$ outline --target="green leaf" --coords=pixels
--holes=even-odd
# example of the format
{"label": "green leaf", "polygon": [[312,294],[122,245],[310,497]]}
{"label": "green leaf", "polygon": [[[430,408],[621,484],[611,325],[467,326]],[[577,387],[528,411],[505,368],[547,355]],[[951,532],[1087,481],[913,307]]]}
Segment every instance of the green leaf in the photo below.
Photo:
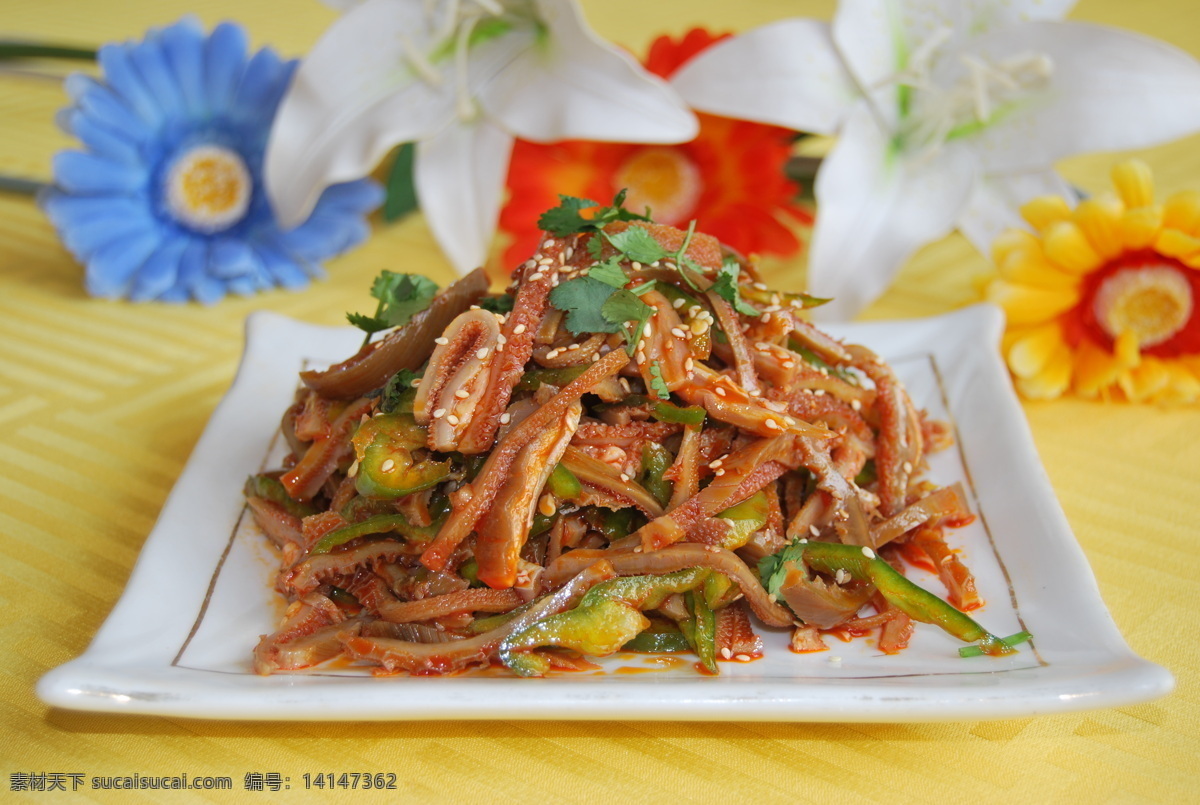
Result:
{"label": "green leaf", "polygon": [[424,276],[399,273],[383,270],[372,285],[371,295],[379,301],[374,316],[354,313],[346,314],[350,323],[369,334],[405,324],[416,314],[428,307],[438,290],[438,285]]}
{"label": "green leaf", "polygon": [[670,400],[670,392],[662,375],[662,369],[658,362],[654,360],[650,367],[650,373],[651,377],[650,382],[651,388],[657,395],[660,400]]}
{"label": "green leaf", "polygon": [[408,370],[400,370],[389,379],[382,392],[379,408],[384,414],[390,414],[398,412],[411,413],[413,399],[415,398],[416,392],[413,382],[421,379],[423,374]]}
{"label": "green leaf", "polygon": [[620,289],[613,292],[602,305],[601,312],[605,319],[613,323],[622,324],[632,321],[637,321],[642,327],[653,313],[653,308],[645,303],[635,294],[628,290]]}
{"label": "green leaf", "polygon": [[506,314],[510,312],[513,308],[515,301],[514,297],[508,294],[504,294],[497,296],[487,296],[481,297],[478,301],[479,306],[483,309],[493,313]]}
{"label": "green leaf", "polygon": [[738,280],[741,266],[732,258],[727,257],[718,273],[716,281],[710,289],[731,304],[736,311],[744,315],[758,317],[760,312],[742,299],[739,291]]}
{"label": "green leaf", "polygon": [[628,281],[628,277],[619,265],[619,259],[614,258],[594,266],[587,271],[586,275],[618,289],[622,289]]}
{"label": "green leaf", "polygon": [[608,319],[602,312],[603,305],[617,292],[612,286],[591,277],[579,277],[562,283],[551,291],[549,298],[551,305],[567,313],[564,324],[575,335],[598,332],[615,333],[621,331],[621,322]]}
{"label": "green leaf", "polygon": [[[538,222],[539,228],[549,233],[561,236],[571,235],[579,232],[596,231],[615,221],[650,220],[647,216],[624,209],[623,205],[626,193],[624,189],[614,196],[612,205],[605,207],[590,199],[560,195],[560,205],[543,213]],[[581,214],[584,209],[599,208],[590,218],[586,218]]]}
{"label": "green leaf", "polygon": [[775,554],[762,558],[758,564],[758,571],[761,582],[770,594],[779,596],[781,586],[786,575],[783,565],[788,561],[797,562],[802,560],[806,539],[804,542],[794,541]]}
{"label": "green leaf", "polygon": [[418,207],[414,178],[414,147],[412,143],[405,143],[398,148],[386,183],[386,194],[382,214],[384,220],[388,222],[395,221],[415,211]]}
{"label": "green leaf", "polygon": [[632,226],[623,231],[612,235],[605,233],[605,237],[613,246],[630,260],[646,264],[650,264],[670,256],[646,229],[636,226]]}

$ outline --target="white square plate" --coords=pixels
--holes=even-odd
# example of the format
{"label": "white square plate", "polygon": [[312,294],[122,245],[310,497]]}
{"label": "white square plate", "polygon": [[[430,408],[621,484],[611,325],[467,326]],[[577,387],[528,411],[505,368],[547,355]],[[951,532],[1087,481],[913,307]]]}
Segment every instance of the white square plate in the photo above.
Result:
{"label": "white square plate", "polygon": [[[869,639],[833,644],[828,652],[799,655],[789,652],[787,631],[762,629],[766,656],[754,662],[722,662],[720,677],[701,676],[685,661],[663,668],[638,655],[623,654],[601,661],[602,670],[527,680],[489,672],[447,677],[372,677],[361,668],[259,677],[251,669],[251,653],[261,634],[273,631],[284,606],[272,589],[277,556],[243,514],[241,488],[245,477],[277,462],[275,436],[303,366],[336,362],[357,350],[360,331],[311,325],[260,312],[248,319],[246,352],[234,383],[214,414],[146,543],[124,594],[84,655],[43,676],[37,693],[51,705],[78,709],[226,719],[412,719],[469,718],[904,721],[1001,718],[1132,704],[1169,693],[1175,683],[1167,671],[1132,654],[1101,601],[1093,576],[1052,492],[996,348],[1003,324],[999,309],[981,305],[931,319],[830,327],[836,336],[870,346],[894,366],[918,406],[954,424],[957,445],[930,458],[930,478],[941,485],[963,480],[977,521],[948,535],[976,576],[985,607],[972,615],[996,635],[1031,630],[1035,639],[1011,657],[961,659],[955,641],[935,627],[919,624],[909,648],[896,656],[883,655]],[[939,591],[938,583],[914,571],[913,579]]]}

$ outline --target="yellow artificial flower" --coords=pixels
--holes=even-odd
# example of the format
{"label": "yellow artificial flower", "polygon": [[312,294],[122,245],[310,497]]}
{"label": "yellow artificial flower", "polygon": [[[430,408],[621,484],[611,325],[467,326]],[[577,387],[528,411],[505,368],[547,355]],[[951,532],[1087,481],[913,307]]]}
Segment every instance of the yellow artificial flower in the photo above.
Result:
{"label": "yellow artificial flower", "polygon": [[1055,398],[1069,390],[1083,397],[1171,403],[1200,402],[1200,294],[1200,191],[1175,193],[1163,204],[1155,204],[1153,180],[1149,167],[1138,160],[1118,164],[1111,173],[1116,191],[1087,199],[1073,209],[1060,197],[1043,197],[1026,204],[1020,212],[1037,233],[1012,229],[996,239],[992,252],[1000,275],[987,287],[988,298],[1005,309],[1009,324],[1001,347],[1019,392],[1031,399]]}

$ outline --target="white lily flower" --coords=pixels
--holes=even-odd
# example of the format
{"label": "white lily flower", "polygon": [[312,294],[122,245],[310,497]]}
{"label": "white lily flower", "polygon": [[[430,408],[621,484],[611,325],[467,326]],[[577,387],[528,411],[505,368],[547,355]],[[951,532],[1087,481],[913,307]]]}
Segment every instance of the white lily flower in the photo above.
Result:
{"label": "white lily flower", "polygon": [[691,140],[699,129],[695,117],[666,83],[645,72],[630,56],[605,43],[588,27],[575,0],[339,0],[331,5],[347,9],[304,59],[276,117],[265,158],[265,184],[280,224],[292,227],[305,219],[324,187],[366,175],[394,144],[416,141],[415,183],[419,202],[434,235],[455,266],[463,272],[482,264],[495,231],[513,137],[539,141],[578,139],[668,143]]}
{"label": "white lily flower", "polygon": [[818,209],[809,260],[810,292],[836,300],[814,312],[824,318],[850,318],[882,293],[902,263],[921,246],[958,228],[984,253],[1000,230],[1021,224],[1016,209],[1030,198],[1069,190],[1053,168],[1054,161],[1078,153],[1146,147],[1200,130],[1200,62],[1163,42],[1101,26],[1058,21],[1074,3],[1067,0],[841,0],[832,25],[797,18],[770,24],[709,48],[678,72],[671,83],[696,110],[840,136],[815,180]]}

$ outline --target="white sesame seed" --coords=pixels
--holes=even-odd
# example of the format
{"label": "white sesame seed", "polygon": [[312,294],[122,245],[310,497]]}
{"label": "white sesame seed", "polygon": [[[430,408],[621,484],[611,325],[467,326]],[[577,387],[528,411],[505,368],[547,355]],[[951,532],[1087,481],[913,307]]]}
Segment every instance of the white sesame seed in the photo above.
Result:
{"label": "white sesame seed", "polygon": [[751,287],[757,290],[764,291],[768,291],[769,287],[764,283],[757,281],[752,283]]}
{"label": "white sesame seed", "polygon": [[771,419],[766,419],[765,424],[766,428],[770,430],[779,430],[781,429],[779,424],[777,420]]}
{"label": "white sesame seed", "polygon": [[850,580],[850,574],[846,570],[839,568],[835,574],[835,582],[840,585],[845,583]]}
{"label": "white sesame seed", "polygon": [[538,508],[541,514],[548,517],[553,515],[557,509],[556,503],[552,494],[543,494],[539,501]]}
{"label": "white sesame seed", "polygon": [[679,297],[672,302],[672,307],[676,309],[680,309],[683,305],[685,303],[685,299],[683,297]]}
{"label": "white sesame seed", "polygon": [[862,404],[860,400],[854,399],[850,403],[853,410],[858,411],[862,409]]}
{"label": "white sesame seed", "polygon": [[714,390],[717,396],[724,397],[728,396],[726,390],[722,387],[718,387]]}
{"label": "white sesame seed", "polygon": [[528,280],[532,282],[541,280],[544,276],[543,273],[539,271],[540,272],[535,272],[528,277]]}
{"label": "white sesame seed", "polygon": [[820,532],[815,524],[810,524],[809,529],[810,533],[815,537],[820,537]]}
{"label": "white sesame seed", "polygon": [[486,358],[489,352],[488,348],[480,348],[476,353],[476,357],[480,360],[482,360]]}
{"label": "white sesame seed", "polygon": [[518,335],[523,334],[526,330],[526,324],[519,324],[514,327],[513,332],[514,335]]}
{"label": "white sesame seed", "polygon": [[774,593],[770,593],[768,596],[768,600],[773,603],[777,603],[777,597]]}
{"label": "white sesame seed", "polygon": [[620,479],[624,482],[628,482],[629,480],[629,476],[625,473],[621,473],[620,475]]}
{"label": "white sesame seed", "polygon": [[600,354],[598,353],[593,353],[591,357],[591,362],[594,363],[599,362],[600,358]]}
{"label": "white sesame seed", "polygon": [[797,421],[791,417],[785,417],[784,420],[786,424],[790,427],[794,427],[797,425]]}
{"label": "white sesame seed", "polygon": [[731,658],[732,654],[731,650],[727,647],[723,647],[721,650],[721,654],[724,659],[728,660]]}
{"label": "white sesame seed", "polygon": [[801,544],[806,544],[810,541],[806,538],[803,538],[799,540],[800,545]]}
{"label": "white sesame seed", "polygon": [[816,389],[813,393],[815,394],[814,395],[819,397],[821,396],[825,396],[826,392],[824,389]]}
{"label": "white sesame seed", "polygon": [[566,347],[567,351],[572,351],[580,349],[580,344],[577,343],[573,343]]}
{"label": "white sesame seed", "polygon": [[543,249],[548,249],[552,248],[556,245],[554,239],[546,239],[543,244]]}
{"label": "white sesame seed", "polygon": [[913,471],[913,466],[911,462],[905,461],[902,466],[903,469],[906,474],[911,474]]}
{"label": "white sesame seed", "polygon": [[840,667],[842,663],[842,658],[839,656],[832,656],[828,658],[828,663],[832,666],[836,667]]}
{"label": "white sesame seed", "polygon": [[466,399],[470,396],[468,391],[464,389],[460,389],[455,392],[454,396],[458,399]]}
{"label": "white sesame seed", "polygon": [[781,366],[786,369],[791,369],[795,367],[795,362],[791,360],[785,360],[781,362]]}
{"label": "white sesame seed", "polygon": [[549,351],[546,355],[546,359],[552,359],[556,357],[561,353],[561,349],[556,348]]}
{"label": "white sesame seed", "polygon": [[388,473],[394,469],[395,465],[395,461],[389,458],[384,461],[380,466],[381,472]]}
{"label": "white sesame seed", "polygon": [[432,414],[433,419],[438,419],[446,414],[446,408],[438,408]]}
{"label": "white sesame seed", "polygon": [[507,343],[507,338],[503,334],[499,334],[497,337],[498,344],[502,346]]}
{"label": "white sesame seed", "polygon": [[643,329],[643,337],[650,337],[652,334],[652,329],[648,322]]}
{"label": "white sesame seed", "polygon": [[670,332],[675,337],[679,339],[684,339],[687,337],[687,333],[680,327],[673,327]]}
{"label": "white sesame seed", "polygon": [[723,463],[723,459],[716,459],[709,463],[709,467],[715,470],[719,468]]}
{"label": "white sesame seed", "polygon": [[508,424],[511,420],[511,414],[507,412],[500,415],[499,420],[501,424]]}
{"label": "white sesame seed", "polygon": [[735,655],[735,659],[740,662],[749,662],[752,658],[748,655],[742,654]]}
{"label": "white sesame seed", "polygon": [[876,555],[874,551],[868,546],[862,546],[862,552],[865,557],[869,559],[875,559]]}
{"label": "white sesame seed", "polygon": [[694,360],[690,357],[685,360],[684,368],[686,372],[690,374],[694,368]]}
{"label": "white sesame seed", "polygon": [[451,425],[455,425],[459,424],[459,419],[455,414],[451,414],[446,417],[446,421]]}
{"label": "white sesame seed", "polygon": [[446,337],[439,337],[435,339],[435,343],[439,345],[445,345],[449,343],[449,339]]}
{"label": "white sesame seed", "polygon": [[568,246],[564,253],[567,259],[569,259],[574,255],[574,250],[572,246]]}
{"label": "white sesame seed", "polygon": [[410,382],[411,387],[415,387],[413,388],[419,387],[420,383],[422,382],[422,378],[417,378]]}
{"label": "white sesame seed", "polygon": [[724,475],[726,472],[726,470],[722,468],[720,469],[716,469],[714,473],[715,477],[720,477]]}
{"label": "white sesame seed", "polygon": [[470,311],[471,310],[477,310],[481,309],[479,305],[474,305],[469,306]]}
{"label": "white sesame seed", "polygon": [[770,323],[773,314],[769,313],[764,313],[760,319],[760,323],[766,324]]}
{"label": "white sesame seed", "polygon": [[[548,257],[538,260],[538,266],[545,267],[553,265],[554,260]],[[541,278],[540,272],[538,272],[538,278]]]}
{"label": "white sesame seed", "polygon": [[638,271],[642,269],[642,264],[637,261],[632,261],[631,266],[634,271]]}

